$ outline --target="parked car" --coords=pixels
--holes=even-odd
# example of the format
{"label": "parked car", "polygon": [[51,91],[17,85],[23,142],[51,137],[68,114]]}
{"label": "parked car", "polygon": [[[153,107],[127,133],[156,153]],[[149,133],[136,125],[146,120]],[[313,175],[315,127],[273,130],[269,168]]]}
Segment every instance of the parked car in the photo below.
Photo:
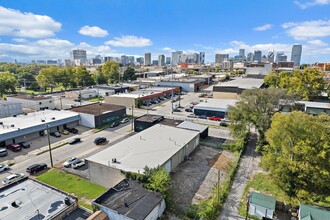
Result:
{"label": "parked car", "polygon": [[181,112],[181,110],[177,108],[173,109],[173,112]]}
{"label": "parked car", "polygon": [[74,99],[75,102],[81,102],[81,99]]}
{"label": "parked car", "polygon": [[60,133],[64,135],[69,135],[69,131],[65,130],[61,130]]}
{"label": "parked car", "polygon": [[23,178],[24,178],[25,174],[21,173],[17,173],[19,174],[13,174],[8,176],[2,180],[2,184],[4,185],[8,185],[9,184],[17,181]]}
{"label": "parked car", "polygon": [[18,143],[22,148],[30,148],[30,144],[26,142],[22,142]]}
{"label": "parked car", "polygon": [[83,159],[79,159],[78,157],[78,160],[74,161],[72,164],[72,168],[76,169],[85,165],[85,160]]}
{"label": "parked car", "polygon": [[1,173],[10,169],[9,165],[7,165],[1,164],[0,167],[0,173]]}
{"label": "parked car", "polygon": [[225,119],[221,120],[221,121],[219,125],[222,126],[226,127],[229,126],[230,122],[229,120]]}
{"label": "parked car", "polygon": [[207,116],[205,115],[201,115],[197,118],[203,119],[207,119]]}
{"label": "parked car", "polygon": [[129,122],[129,119],[127,118],[125,118],[121,120],[120,123],[124,124],[125,123]]}
{"label": "parked car", "polygon": [[8,145],[7,144],[7,149],[9,149],[14,152],[20,151],[22,149],[20,145],[18,144],[13,143]]}
{"label": "parked car", "polygon": [[74,134],[77,134],[78,132],[79,131],[75,128],[66,128],[66,130]]}
{"label": "parked car", "polygon": [[104,137],[97,137],[94,141],[95,144],[98,145],[106,142],[108,140]]}
{"label": "parked car", "polygon": [[220,117],[212,116],[213,117],[209,117],[208,119],[214,121],[221,121],[221,118]]}
{"label": "parked car", "polygon": [[200,103],[196,101],[195,101],[190,103],[193,105],[196,105]]}
{"label": "parked car", "polygon": [[194,111],[190,108],[185,109],[186,112],[192,112]]}
{"label": "parked car", "polygon": [[114,122],[109,126],[112,128],[119,126],[121,124],[118,122]]}
{"label": "parked car", "polygon": [[58,138],[61,137],[61,134],[57,131],[53,132],[51,132],[50,135]]}
{"label": "parked car", "polygon": [[196,118],[196,115],[194,114],[188,114],[187,117],[192,118]]}
{"label": "parked car", "polygon": [[1,147],[0,150],[0,156],[2,157],[7,156],[8,152],[6,148]]}
{"label": "parked car", "polygon": [[74,157],[70,157],[68,160],[63,163],[63,166],[67,168],[70,167],[71,167],[71,166],[74,162],[78,160],[78,158]]}
{"label": "parked car", "polygon": [[81,141],[81,139],[79,138],[75,138],[70,141],[69,142],[70,145],[72,145]]}
{"label": "parked car", "polygon": [[34,164],[26,168],[26,172],[32,174],[34,174],[40,171],[47,169],[47,164],[43,163],[39,163],[41,164]]}

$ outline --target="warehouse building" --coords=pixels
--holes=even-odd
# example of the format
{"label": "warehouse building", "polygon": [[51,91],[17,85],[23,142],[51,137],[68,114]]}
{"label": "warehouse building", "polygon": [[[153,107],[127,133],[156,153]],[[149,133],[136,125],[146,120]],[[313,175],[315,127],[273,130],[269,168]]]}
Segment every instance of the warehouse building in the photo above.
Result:
{"label": "warehouse building", "polygon": [[113,187],[125,178],[125,172],[131,172],[143,174],[145,167],[154,168],[159,166],[163,167],[169,172],[175,169],[199,144],[199,132],[172,127],[164,125],[155,125],[106,149],[86,159],[89,167],[89,177],[92,182],[108,187]]}
{"label": "warehouse building", "polygon": [[99,127],[99,126],[110,123],[120,120],[125,117],[126,117],[126,107],[121,105],[115,105],[103,103],[94,103],[86,105],[74,107],[69,110],[80,114],[80,125],[91,128]]}
{"label": "warehouse building", "polygon": [[48,109],[56,109],[53,98],[50,96],[43,96],[25,95],[21,95],[19,96],[10,96],[5,99],[10,102],[21,103],[23,108],[31,109],[36,111]]}
{"label": "warehouse building", "polygon": [[181,79],[173,79],[175,80],[169,79],[163,79],[159,81],[156,81],[155,84],[157,86],[176,87],[180,87],[181,91],[188,92],[199,92],[205,82],[205,79],[201,80],[202,79],[189,79],[183,78]]}
{"label": "warehouse building", "polygon": [[84,100],[96,97],[98,97],[98,93],[96,89],[82,89],[84,90],[67,91],[65,93],[65,97],[70,99],[79,100]]}
{"label": "warehouse building", "polygon": [[20,115],[13,117],[0,118],[0,146],[3,147],[9,144],[13,143],[17,143],[34,139],[45,135],[45,130],[49,129],[50,132],[57,131],[78,125],[80,119],[79,114],[69,111],[44,110],[42,111],[36,112]]}
{"label": "warehouse building", "polygon": [[9,117],[15,115],[22,114],[23,112],[22,108],[22,104],[20,103],[11,102],[3,100],[0,100],[0,118]]}
{"label": "warehouse building", "polygon": [[204,115],[208,117],[217,116],[215,117],[225,118],[227,113],[227,110],[229,106],[234,106],[238,100],[224,99],[208,99],[203,102],[198,103],[200,104],[195,105],[193,110],[195,115],[200,116],[200,115]]}
{"label": "warehouse building", "polygon": [[263,79],[255,78],[239,78],[234,80],[218,83],[219,84],[213,86],[213,98],[216,99],[239,99],[240,94],[245,90],[255,88],[263,88],[264,86],[264,81]]}
{"label": "warehouse building", "polygon": [[112,219],[133,220],[131,219],[142,220],[159,219],[164,211],[166,206],[163,196],[158,192],[152,192],[142,187],[142,183],[135,181],[128,181],[124,180],[118,184],[114,187],[110,189],[95,200],[92,204],[94,208],[97,207],[108,216],[108,219]]}
{"label": "warehouse building", "polygon": [[189,121],[185,121],[175,127],[189,130],[198,131],[200,134],[200,138],[203,139],[207,138],[208,136],[208,126],[194,123]]}
{"label": "warehouse building", "polygon": [[0,213],[1,219],[11,220],[24,219],[36,220],[43,219],[50,219],[57,220],[62,219],[69,215],[73,211],[77,209],[78,205],[78,199],[75,197],[50,186],[33,179],[25,178],[22,180],[0,188]]}
{"label": "warehouse building", "polygon": [[145,114],[147,115],[143,115],[134,119],[134,131],[136,132],[140,132],[148,128],[157,124],[167,125],[170,126],[175,127],[184,121],[180,120],[177,120],[166,118],[164,116],[149,114]]}

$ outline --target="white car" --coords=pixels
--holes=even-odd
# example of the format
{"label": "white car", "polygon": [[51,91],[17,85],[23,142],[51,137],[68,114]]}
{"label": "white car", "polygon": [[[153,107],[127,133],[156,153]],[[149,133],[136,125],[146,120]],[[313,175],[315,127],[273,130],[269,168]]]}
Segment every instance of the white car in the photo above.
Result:
{"label": "white car", "polygon": [[187,117],[192,118],[196,118],[196,115],[194,114],[188,114]]}
{"label": "white car", "polygon": [[70,157],[68,160],[63,163],[63,166],[67,168],[72,166],[73,163],[76,162],[79,158],[74,157]]}
{"label": "white car", "polygon": [[21,173],[17,173],[19,174],[13,174],[9,176],[8,176],[2,180],[2,184],[4,185],[8,185],[9,184],[17,181],[23,178],[24,178],[25,174]]}
{"label": "white car", "polygon": [[125,118],[121,120],[120,123],[123,124],[129,122],[129,119],[127,118]]}
{"label": "white car", "polygon": [[9,165],[2,165],[1,163],[0,168],[0,173],[10,169]]}
{"label": "white car", "polygon": [[85,165],[85,160],[83,159],[79,159],[75,161],[74,161],[71,166],[72,166],[72,168],[76,169],[80,167]]}

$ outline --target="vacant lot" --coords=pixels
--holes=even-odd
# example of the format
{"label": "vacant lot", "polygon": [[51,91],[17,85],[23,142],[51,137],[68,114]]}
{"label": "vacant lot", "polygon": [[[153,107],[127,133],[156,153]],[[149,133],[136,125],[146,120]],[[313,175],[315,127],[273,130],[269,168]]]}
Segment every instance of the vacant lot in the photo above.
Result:
{"label": "vacant lot", "polygon": [[180,212],[192,204],[194,204],[210,196],[213,190],[212,189],[217,182],[219,177],[221,181],[225,179],[229,163],[235,159],[234,155],[230,152],[202,145],[201,145],[190,155],[190,159],[182,164],[174,171],[174,175],[172,177],[172,194],[175,205],[173,206]]}
{"label": "vacant lot", "polygon": [[40,175],[36,179],[68,193],[71,193],[78,197],[79,201],[79,204],[90,209],[91,207],[91,201],[95,199],[107,190],[106,188],[96,184],[90,182],[78,176],[71,174],[69,174],[64,171],[53,169],[44,174]]}

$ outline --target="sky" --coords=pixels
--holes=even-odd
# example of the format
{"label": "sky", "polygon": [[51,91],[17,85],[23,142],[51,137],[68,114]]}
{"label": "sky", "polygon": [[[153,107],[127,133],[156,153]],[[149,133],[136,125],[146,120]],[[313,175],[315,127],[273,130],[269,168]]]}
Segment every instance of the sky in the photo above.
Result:
{"label": "sky", "polygon": [[23,0],[0,0],[0,61],[14,62],[15,58],[19,62],[28,62],[39,59],[69,59],[71,49],[85,49],[89,59],[97,55],[108,56],[128,55],[141,56],[150,51],[154,60],[161,54],[170,55],[172,51],[181,50],[187,53],[206,52],[206,62],[214,62],[216,53],[228,53],[232,56],[237,55],[240,48],[244,48],[246,53],[260,50],[266,55],[269,50],[282,51],[290,58],[292,45],[299,44],[303,45],[302,63],[330,62],[330,0],[255,0],[251,1],[243,0],[64,0],[35,0],[31,1]]}

